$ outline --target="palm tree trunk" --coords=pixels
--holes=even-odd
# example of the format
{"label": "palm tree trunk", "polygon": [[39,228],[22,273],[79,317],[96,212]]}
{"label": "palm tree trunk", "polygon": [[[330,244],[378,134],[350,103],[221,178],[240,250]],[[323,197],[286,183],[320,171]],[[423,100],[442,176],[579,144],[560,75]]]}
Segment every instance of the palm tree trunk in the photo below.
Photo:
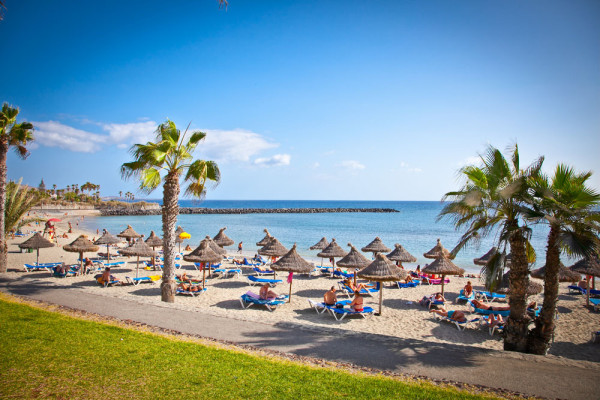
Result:
{"label": "palm tree trunk", "polygon": [[8,146],[7,138],[3,137],[0,141],[0,273],[5,273],[7,270],[7,246],[5,232],[5,212],[6,190],[7,164],[6,165]]}
{"label": "palm tree trunk", "polygon": [[560,253],[557,244],[559,233],[559,227],[551,223],[548,238],[544,284],[544,297],[542,309],[539,316],[535,321],[535,328],[529,332],[528,343],[528,352],[540,355],[545,355],[549,349],[549,344],[555,328],[554,322],[554,318],[558,296],[559,284],[558,276],[560,261]]}
{"label": "palm tree trunk", "polygon": [[514,231],[510,238],[510,244],[512,261],[509,273],[510,287],[510,295],[509,300],[510,314],[505,327],[504,346],[504,350],[510,351],[525,352],[527,348],[528,327],[530,319],[526,313],[527,291],[529,284],[528,264],[524,237],[518,226],[518,222],[514,221],[509,229]]}
{"label": "palm tree trunk", "polygon": [[175,171],[166,175],[163,191],[162,222],[163,228],[163,239],[164,259],[163,276],[161,286],[161,301],[173,303],[175,299],[176,288],[175,275],[175,227],[179,210],[178,203],[178,199],[180,191],[179,182],[179,176]]}

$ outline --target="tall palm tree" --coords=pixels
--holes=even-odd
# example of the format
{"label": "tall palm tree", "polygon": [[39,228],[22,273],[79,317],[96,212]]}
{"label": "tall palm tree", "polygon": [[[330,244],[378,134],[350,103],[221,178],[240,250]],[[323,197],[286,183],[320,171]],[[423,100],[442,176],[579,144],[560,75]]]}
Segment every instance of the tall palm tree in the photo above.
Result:
{"label": "tall palm tree", "polygon": [[544,157],[539,158],[530,166],[524,170],[520,167],[518,148],[516,144],[511,152],[509,161],[497,148],[489,146],[481,159],[480,166],[469,165],[459,170],[465,179],[464,186],[457,191],[446,193],[443,200],[452,200],[442,210],[438,218],[449,217],[458,229],[466,226],[466,231],[453,251],[454,255],[465,246],[493,232],[497,233],[497,248],[506,250],[508,245],[512,259],[509,274],[511,294],[509,300],[511,312],[505,327],[504,350],[526,352],[529,318],[526,313],[527,289],[529,284],[528,255],[532,250],[529,241],[531,231],[527,224],[531,211],[528,206],[531,202],[528,187],[531,178],[539,175]]}
{"label": "tall palm tree", "polygon": [[529,332],[528,345],[528,352],[536,354],[546,354],[555,329],[554,318],[558,296],[559,283],[558,276],[561,252],[577,256],[590,256],[597,248],[597,239],[596,235],[600,230],[600,215],[595,209],[600,203],[600,194],[585,185],[592,172],[576,173],[573,168],[560,163],[556,168],[552,177],[540,176],[535,179],[533,183],[535,194],[534,210],[539,213],[539,221],[548,223],[550,228],[547,240],[547,246],[544,283],[544,297],[542,309],[535,321],[535,328]]}
{"label": "tall palm tree", "polygon": [[5,212],[7,168],[7,156],[8,150],[12,147],[20,158],[26,159],[29,154],[26,145],[33,140],[33,125],[28,122],[17,123],[17,117],[19,113],[19,109],[4,103],[0,112],[0,211],[0,273],[7,272],[7,248],[5,232]]}
{"label": "tall palm tree", "polygon": [[163,278],[161,286],[162,301],[169,302],[174,302],[176,284],[174,279],[175,243],[175,227],[179,210],[178,201],[180,190],[180,180],[183,176],[183,182],[189,182],[185,193],[194,197],[203,198],[206,192],[206,185],[211,181],[217,185],[220,179],[220,171],[215,161],[194,160],[192,154],[199,142],[205,138],[206,134],[199,131],[191,132],[186,142],[187,129],[182,134],[173,122],[167,119],[163,124],[159,125],[156,131],[156,142],[133,145],[130,151],[135,160],[122,165],[121,170],[122,176],[126,178],[136,176],[141,180],[140,189],[149,194],[163,182],[163,196],[162,215],[164,259]]}

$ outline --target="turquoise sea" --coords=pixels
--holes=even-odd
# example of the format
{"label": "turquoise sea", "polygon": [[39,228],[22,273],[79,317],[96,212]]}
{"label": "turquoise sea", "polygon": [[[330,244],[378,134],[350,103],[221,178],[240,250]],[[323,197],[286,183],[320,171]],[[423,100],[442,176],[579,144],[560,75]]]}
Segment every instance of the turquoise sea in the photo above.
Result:
{"label": "turquoise sea", "polygon": [[[369,243],[378,235],[391,250],[395,243],[401,243],[418,261],[409,267],[430,262],[422,255],[436,244],[436,239],[440,238],[444,246],[450,250],[457,244],[462,232],[457,232],[448,220],[435,221],[444,204],[434,201],[311,201],[267,200],[263,201],[219,200],[194,201],[182,199],[179,206],[188,207],[229,208],[289,208],[320,207],[335,208],[344,207],[377,208],[395,208],[399,213],[336,213],[314,214],[277,214],[179,215],[178,223],[193,237],[188,241],[194,248],[205,235],[215,236],[221,227],[227,227],[226,234],[236,242],[230,249],[236,249],[237,243],[242,241],[244,252],[258,250],[256,243],[264,237],[263,229],[266,228],[288,248],[297,243],[299,254],[308,259],[317,261],[316,252],[308,249],[324,236],[330,241],[333,237],[346,251],[348,241],[359,249]],[[161,220],[159,216],[87,217],[82,226],[88,230],[105,229],[114,234],[119,233],[129,224],[139,233],[148,236],[151,230],[162,236]],[[455,263],[470,272],[480,271],[471,261],[489,251],[495,238],[491,237],[482,240],[479,245],[464,249],[456,256]],[[545,225],[535,226],[532,243],[538,255],[537,268],[545,263],[545,243],[548,230]]]}

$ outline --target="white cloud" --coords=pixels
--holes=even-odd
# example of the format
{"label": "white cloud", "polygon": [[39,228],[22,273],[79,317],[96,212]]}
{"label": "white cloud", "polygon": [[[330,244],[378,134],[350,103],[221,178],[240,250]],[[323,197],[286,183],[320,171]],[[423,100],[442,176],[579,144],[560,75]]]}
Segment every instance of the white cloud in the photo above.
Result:
{"label": "white cloud", "polygon": [[49,147],[57,147],[77,152],[92,153],[100,150],[103,144],[107,143],[108,136],[96,134],[68,126],[55,121],[48,121],[44,122],[33,122],[35,129],[34,137],[38,144]]}
{"label": "white cloud", "polygon": [[116,123],[110,124],[103,124],[101,128],[109,133],[109,141],[112,143],[118,144],[120,148],[128,146],[135,143],[145,143],[154,139],[157,125],[154,121],[144,121],[144,122],[117,124]]}
{"label": "white cloud", "polygon": [[[208,134],[205,139],[198,147],[202,155],[209,159],[223,162],[230,161],[242,161],[247,162],[253,157],[266,150],[278,147],[278,144],[270,142],[260,135],[250,131],[239,129],[226,131],[222,130],[202,130]],[[289,164],[289,156],[286,164]]]}
{"label": "white cloud", "polygon": [[291,158],[290,154],[277,154],[271,157],[257,158],[254,162],[254,164],[262,166],[286,166],[290,164]]}
{"label": "white cloud", "polygon": [[337,165],[339,166],[347,169],[356,170],[362,170],[366,168],[365,165],[362,164],[357,161],[351,160],[346,160]]}
{"label": "white cloud", "polygon": [[469,165],[479,164],[481,162],[481,158],[478,156],[472,156],[458,162],[457,164],[459,167],[463,167]]}
{"label": "white cloud", "polygon": [[409,167],[411,166],[407,163],[403,161],[402,160],[399,164],[400,170],[398,171],[404,171],[414,173],[418,173],[422,172],[422,169],[417,167]]}
{"label": "white cloud", "polygon": [[319,162],[315,162],[312,166],[312,168],[313,168],[315,169],[320,167],[320,163]]}

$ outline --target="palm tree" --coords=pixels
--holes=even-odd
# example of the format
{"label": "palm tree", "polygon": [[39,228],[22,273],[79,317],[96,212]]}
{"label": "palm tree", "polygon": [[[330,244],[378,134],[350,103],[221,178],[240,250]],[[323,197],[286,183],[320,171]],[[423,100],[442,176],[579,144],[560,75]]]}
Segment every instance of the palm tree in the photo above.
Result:
{"label": "palm tree", "polygon": [[531,178],[539,175],[543,160],[542,156],[524,171],[520,167],[518,148],[515,144],[509,162],[499,150],[490,145],[482,157],[480,166],[469,165],[459,171],[467,180],[459,191],[445,193],[443,200],[453,200],[443,208],[438,218],[448,217],[452,219],[457,229],[463,227],[468,228],[453,251],[454,255],[470,242],[476,241],[492,232],[497,232],[498,247],[504,253],[508,245],[512,259],[509,274],[511,295],[509,299],[510,315],[505,326],[504,350],[526,352],[529,318],[526,313],[527,289],[529,283],[528,254],[533,251],[528,243],[531,231],[526,222],[531,212],[527,205],[531,203],[528,187]]}
{"label": "palm tree", "polygon": [[121,191],[119,191],[119,198],[123,198],[122,197],[123,192]]}
{"label": "palm tree", "polygon": [[29,218],[23,219],[23,216],[33,207],[40,202],[40,198],[36,195],[35,191],[21,185],[22,177],[17,183],[13,182],[9,182],[6,187],[5,221],[4,233],[7,234],[14,230],[17,231],[23,226],[31,222],[41,220],[38,218]]}
{"label": "palm tree", "polygon": [[586,185],[586,181],[591,177],[592,173],[588,172],[578,174],[569,166],[559,164],[550,180],[545,176],[539,176],[534,181],[536,200],[533,209],[539,213],[540,222],[548,222],[550,229],[547,241],[547,246],[544,283],[544,297],[542,309],[535,321],[535,328],[529,332],[528,345],[528,352],[541,355],[546,354],[555,329],[554,318],[558,296],[559,283],[558,276],[561,252],[577,256],[591,256],[596,249],[597,243],[596,235],[600,230],[600,214],[594,210],[600,203],[600,195]]}
{"label": "palm tree", "polygon": [[0,112],[0,211],[0,273],[6,272],[7,268],[7,248],[5,232],[5,214],[7,167],[7,156],[8,150],[12,147],[16,152],[18,156],[24,159],[29,155],[27,148],[27,143],[33,140],[33,125],[28,122],[17,123],[17,117],[20,110],[4,103]]}
{"label": "palm tree", "polygon": [[156,131],[156,142],[133,145],[130,151],[135,160],[122,165],[121,170],[122,176],[126,178],[133,176],[137,177],[141,180],[140,189],[148,194],[154,190],[163,182],[163,199],[162,214],[164,261],[163,278],[161,286],[162,301],[169,302],[174,302],[176,284],[174,279],[175,237],[175,227],[179,210],[178,201],[180,190],[180,177],[185,182],[189,182],[185,194],[200,198],[205,196],[207,183],[211,181],[218,185],[220,178],[220,171],[215,161],[193,160],[192,154],[199,142],[205,138],[206,134],[199,131],[190,132],[189,139],[185,141],[188,129],[182,134],[173,121],[167,120],[163,124],[159,125]]}

